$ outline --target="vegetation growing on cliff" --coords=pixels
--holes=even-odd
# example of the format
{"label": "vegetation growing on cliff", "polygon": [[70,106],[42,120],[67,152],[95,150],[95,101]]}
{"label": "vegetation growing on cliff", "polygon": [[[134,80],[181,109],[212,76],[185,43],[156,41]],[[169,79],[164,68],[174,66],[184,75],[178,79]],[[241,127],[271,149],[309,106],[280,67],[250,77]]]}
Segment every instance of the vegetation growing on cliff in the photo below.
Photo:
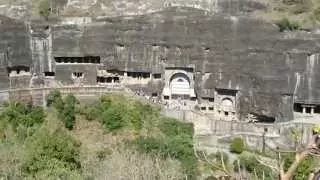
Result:
{"label": "vegetation growing on cliff", "polygon": [[[278,175],[276,171],[260,162],[257,154],[245,152],[243,139],[235,139],[233,144],[236,154],[231,155],[224,152],[220,152],[209,155],[203,152],[195,152],[193,141],[193,125],[182,123],[170,118],[161,116],[158,108],[123,95],[111,94],[106,95],[91,104],[80,103],[73,95],[62,97],[58,91],[53,91],[47,98],[48,106],[46,110],[31,105],[13,102],[5,103],[4,108],[0,115],[0,178],[13,179],[117,179],[121,177],[125,179],[158,179],[162,180],[173,179],[196,179],[201,176],[210,178],[223,177],[234,177],[239,176],[260,179],[273,179]],[[294,175],[295,179],[304,179],[314,169],[316,162],[314,158],[308,157],[301,164]],[[289,167],[293,161],[294,155],[288,154],[285,158],[285,168]]]}
{"label": "vegetation growing on cliff", "polygon": [[262,1],[267,5],[267,9],[264,11],[257,11],[256,13],[257,17],[261,17],[266,20],[278,23],[286,19],[290,22],[294,22],[294,27],[299,26],[303,28],[312,28],[313,25],[318,24],[319,24],[320,20],[320,1],[316,0],[281,0],[279,1],[271,0]]}
{"label": "vegetation growing on cliff", "polygon": [[[195,179],[197,171],[197,161],[193,154],[193,145],[192,141],[193,131],[192,125],[180,123],[172,119],[168,119],[161,116],[158,109],[133,99],[119,95],[105,95],[92,105],[88,106],[76,103],[76,99],[71,94],[63,98],[59,92],[52,92],[48,97],[48,109],[44,110],[40,107],[35,107],[18,103],[7,103],[0,117],[1,130],[0,153],[1,157],[0,164],[0,178],[27,179],[55,179],[59,178],[66,179],[118,179],[122,177],[129,179],[133,178],[140,179],[182,179],[187,175]],[[162,149],[154,148],[153,153],[144,150],[144,147],[149,146],[148,142],[141,140],[153,137],[156,143],[162,141],[166,148]],[[71,122],[73,128],[69,128],[68,123],[70,119],[66,116],[75,117]]]}

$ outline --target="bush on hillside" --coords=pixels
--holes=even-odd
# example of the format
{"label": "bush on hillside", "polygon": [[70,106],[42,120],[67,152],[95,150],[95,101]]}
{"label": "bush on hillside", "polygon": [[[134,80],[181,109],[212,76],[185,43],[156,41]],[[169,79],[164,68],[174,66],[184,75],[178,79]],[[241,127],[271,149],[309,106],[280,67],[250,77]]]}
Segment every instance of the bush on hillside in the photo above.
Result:
{"label": "bush on hillside", "polygon": [[[310,156],[309,156],[300,163],[294,174],[294,179],[297,180],[303,180],[308,179],[310,173],[315,169],[317,165],[317,161],[314,157]],[[287,153],[283,156],[284,158],[284,169],[287,170],[292,164],[294,160],[295,156],[295,154],[293,153]]]}
{"label": "bush on hillside", "polygon": [[135,142],[139,151],[142,152],[156,155],[160,155],[165,158],[170,157],[174,158],[180,161],[186,175],[191,179],[196,179],[197,172],[197,160],[194,154],[193,139],[193,128],[192,124],[187,124],[179,122],[173,119],[167,118],[163,118],[159,124],[159,128],[165,136],[157,138],[153,137],[139,137]]}
{"label": "bush on hillside", "polygon": [[18,102],[11,102],[6,104],[4,109],[0,116],[0,120],[1,120],[3,125],[6,124],[10,124],[13,130],[16,131],[19,126],[23,126],[27,128],[32,127],[38,124],[42,124],[46,116],[44,111],[42,107],[32,106],[28,104],[26,104]]}
{"label": "bush on hillside", "polygon": [[123,114],[121,112],[119,108],[115,107],[110,107],[110,108],[103,112],[102,116],[103,122],[104,125],[107,130],[112,131],[117,130],[121,128],[126,124],[123,123],[125,123],[123,118]]}
{"label": "bush on hillside", "polygon": [[[275,179],[275,175],[272,170],[272,169],[259,163],[259,162],[254,155],[244,153],[240,155],[238,160],[235,160],[233,164],[234,170],[236,172],[240,171],[239,170],[239,168],[242,170],[246,170],[248,172],[252,175],[252,177],[258,176],[259,179],[262,179],[263,176],[265,180],[273,180]],[[238,162],[240,166],[241,167],[238,166]],[[239,159],[239,162],[238,161]]]}
{"label": "bush on hillside", "polygon": [[[23,171],[26,175],[30,175],[35,176],[44,173],[51,176],[56,177],[65,175],[69,172],[80,170],[81,166],[79,159],[79,150],[80,144],[74,140],[68,135],[62,131],[58,131],[51,133],[46,129],[42,129],[26,140],[26,152],[22,167]],[[62,174],[55,174],[60,173]]]}
{"label": "bush on hillside", "polygon": [[234,139],[233,139],[230,145],[230,152],[240,154],[243,152],[245,147],[243,139],[239,137],[238,137]]}
{"label": "bush on hillside", "polygon": [[125,97],[120,95],[106,95],[101,97],[99,102],[93,106],[89,107],[88,106],[84,107],[81,111],[84,116],[85,116],[87,120],[97,120],[103,123],[106,130],[111,131],[117,130],[122,128],[127,127],[131,128],[137,132],[139,132],[143,127],[144,121],[151,119],[151,117],[155,115],[156,110],[151,107],[150,105],[142,103],[138,101],[125,99]]}
{"label": "bush on hillside", "polygon": [[52,106],[56,108],[58,111],[62,111],[64,107],[64,104],[61,93],[57,90],[54,90],[52,91],[48,94],[46,98],[47,104],[48,107]]}
{"label": "bush on hillside", "polygon": [[47,97],[47,106],[54,106],[58,113],[58,117],[64,124],[67,129],[72,130],[74,126],[76,118],[76,104],[78,104],[79,103],[75,96],[71,94],[67,95],[63,100],[61,93],[59,91],[55,90],[53,91],[51,91]]}
{"label": "bush on hillside", "polygon": [[300,25],[296,22],[292,22],[290,21],[286,18],[285,18],[281,20],[277,23],[276,23],[279,28],[279,31],[282,32],[287,31],[285,30],[292,31],[298,30],[300,29]]}
{"label": "bush on hillside", "polygon": [[72,130],[74,126],[76,118],[76,113],[75,111],[76,105],[78,102],[75,96],[71,94],[68,94],[64,100],[64,107],[63,109],[59,111],[59,115],[60,119],[64,122],[66,128],[70,130]]}

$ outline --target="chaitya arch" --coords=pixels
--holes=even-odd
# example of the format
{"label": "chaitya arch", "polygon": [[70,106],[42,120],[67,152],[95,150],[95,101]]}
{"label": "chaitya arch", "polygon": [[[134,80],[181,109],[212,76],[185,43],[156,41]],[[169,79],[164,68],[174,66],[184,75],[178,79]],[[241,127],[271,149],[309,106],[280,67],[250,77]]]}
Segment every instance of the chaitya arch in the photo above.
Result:
{"label": "chaitya arch", "polygon": [[170,86],[171,94],[180,95],[189,95],[190,93],[190,85],[191,87],[190,79],[186,74],[182,73],[176,73],[172,75],[170,79]]}

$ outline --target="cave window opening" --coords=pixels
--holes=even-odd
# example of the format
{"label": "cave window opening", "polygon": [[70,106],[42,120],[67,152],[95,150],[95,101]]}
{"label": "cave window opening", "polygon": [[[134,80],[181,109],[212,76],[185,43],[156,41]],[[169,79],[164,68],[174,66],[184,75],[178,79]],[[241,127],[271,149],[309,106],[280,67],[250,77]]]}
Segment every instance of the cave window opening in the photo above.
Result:
{"label": "cave window opening", "polygon": [[103,78],[98,76],[96,80],[97,83],[104,83],[104,79]]}
{"label": "cave window opening", "polygon": [[150,78],[150,73],[146,72],[127,72],[128,77],[136,78],[140,79],[144,78],[142,79]]}
{"label": "cave window opening", "polygon": [[47,77],[54,77],[55,76],[55,72],[44,72],[44,76]]}
{"label": "cave window opening", "polygon": [[77,59],[79,58],[68,58],[70,59],[69,62],[69,63],[73,63],[77,62]]}
{"label": "cave window opening", "polygon": [[191,97],[190,100],[192,101],[196,101],[197,98],[195,97]]}
{"label": "cave window opening", "polygon": [[83,78],[84,76],[83,72],[73,72],[73,77],[76,78]]}
{"label": "cave window opening", "polygon": [[157,97],[158,95],[158,93],[152,93],[152,97]]}
{"label": "cave window opening", "polygon": [[107,70],[108,73],[117,75],[124,76],[124,71],[120,71],[115,69],[110,69],[112,70]]}
{"label": "cave window opening", "polygon": [[120,78],[119,77],[115,77],[113,78],[115,83],[120,83]]}
{"label": "cave window opening", "polygon": [[229,112],[226,111],[224,112],[225,116],[229,116]]}
{"label": "cave window opening", "polygon": [[28,73],[30,72],[30,68],[26,66],[14,66],[12,67],[7,67],[8,76],[14,76],[14,74],[18,75],[23,74],[21,75],[26,75],[25,73],[29,74]]}
{"label": "cave window opening", "polygon": [[165,101],[166,100],[169,100],[169,96],[164,96]]}
{"label": "cave window opening", "polygon": [[100,56],[87,56],[83,57],[54,57],[56,63],[83,63],[100,64],[100,60],[101,60]]}
{"label": "cave window opening", "polygon": [[205,111],[206,109],[206,107],[201,107],[201,110]]}
{"label": "cave window opening", "polygon": [[106,79],[105,82],[108,83],[112,83],[112,79],[114,78],[110,77],[106,77],[108,78],[104,78]]}
{"label": "cave window opening", "polygon": [[209,102],[214,102],[214,98],[209,98]]}
{"label": "cave window opening", "polygon": [[150,78],[150,73],[142,73],[142,77],[145,79]]}
{"label": "cave window opening", "polygon": [[161,74],[153,74],[153,78],[156,79],[161,79]]}
{"label": "cave window opening", "polygon": [[314,112],[314,113],[319,114],[320,114],[320,106],[316,106]]}
{"label": "cave window opening", "polygon": [[306,107],[306,113],[311,114],[311,107]]}
{"label": "cave window opening", "polygon": [[209,110],[212,111],[214,110],[214,107],[209,107]]}
{"label": "cave window opening", "polygon": [[303,111],[303,109],[301,105],[302,104],[294,103],[294,112],[298,112],[302,113]]}

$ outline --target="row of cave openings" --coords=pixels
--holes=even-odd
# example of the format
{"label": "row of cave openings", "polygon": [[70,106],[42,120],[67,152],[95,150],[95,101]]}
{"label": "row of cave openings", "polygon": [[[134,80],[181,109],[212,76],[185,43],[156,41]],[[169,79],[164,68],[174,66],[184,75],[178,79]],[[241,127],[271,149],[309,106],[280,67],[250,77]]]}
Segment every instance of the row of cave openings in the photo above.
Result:
{"label": "row of cave openings", "polygon": [[83,57],[56,57],[54,58],[56,63],[76,63],[80,64],[85,63],[96,64],[100,64],[101,60],[100,56],[85,56]]}
{"label": "row of cave openings", "polygon": [[111,70],[107,70],[108,73],[113,74],[113,76],[97,76],[97,83],[120,83],[121,77],[125,77],[137,79],[139,80],[144,79],[150,79],[151,77],[154,79],[160,79],[162,78],[162,74],[161,73],[157,73],[153,74],[149,72],[133,72],[127,71]]}
{"label": "row of cave openings", "polygon": [[316,114],[320,114],[320,105],[314,104],[297,103],[294,103],[294,112],[305,114],[312,114],[310,115]]}

